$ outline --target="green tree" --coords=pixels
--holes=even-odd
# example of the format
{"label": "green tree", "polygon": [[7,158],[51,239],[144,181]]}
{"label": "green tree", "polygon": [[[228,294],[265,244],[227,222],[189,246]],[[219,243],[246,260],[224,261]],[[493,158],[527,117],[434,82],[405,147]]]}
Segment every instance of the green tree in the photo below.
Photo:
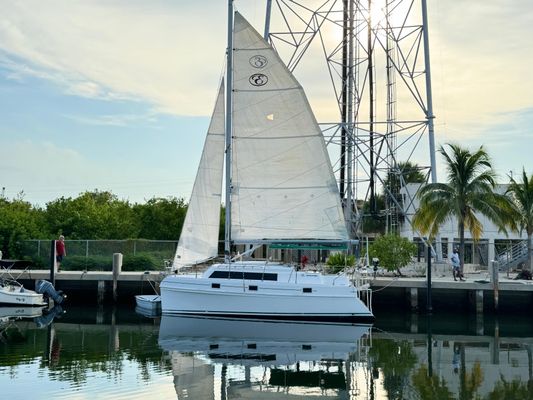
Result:
{"label": "green tree", "polygon": [[472,153],[468,150],[454,144],[447,144],[450,150],[449,154],[442,145],[438,150],[445,159],[447,174],[447,183],[433,183],[425,185],[419,192],[420,205],[413,218],[412,225],[423,234],[427,234],[430,238],[434,238],[442,224],[453,217],[457,218],[460,243],[460,250],[461,266],[464,266],[464,254],[465,228],[469,230],[474,240],[478,240],[483,232],[483,228],[475,213],[478,212],[484,215],[497,226],[500,230],[505,232],[505,226],[512,223],[504,211],[509,208],[509,202],[506,196],[494,193],[495,181],[495,173],[492,168],[489,156],[482,147]]}
{"label": "green tree", "polygon": [[513,220],[517,221],[520,231],[526,231],[527,235],[528,257],[526,269],[533,270],[533,256],[532,258],[533,247],[533,175],[529,178],[523,169],[521,182],[517,182],[512,178],[509,186],[506,192],[510,199],[512,216]]}
{"label": "green tree", "polygon": [[413,385],[422,400],[451,400],[455,398],[447,385],[446,381],[434,375],[429,377],[427,365],[422,364],[413,375],[412,378]]}
{"label": "green tree", "polygon": [[344,268],[353,266],[355,263],[355,255],[348,255],[342,252],[335,252],[330,255],[326,261],[326,263],[328,266],[328,273],[336,273],[344,269]]}
{"label": "green tree", "polygon": [[149,200],[144,204],[136,204],[133,208],[137,219],[140,225],[139,237],[144,239],[161,240],[177,240],[180,235],[184,221],[187,207],[183,199],[171,197],[169,198],[153,198]]}
{"label": "green tree", "polygon": [[383,236],[378,237],[372,244],[369,249],[369,256],[372,258],[378,258],[381,266],[391,271],[396,270],[401,276],[400,268],[401,268],[409,264],[416,253],[417,246],[406,238],[401,237],[396,234],[388,234]]}
{"label": "green tree", "polygon": [[29,203],[23,200],[22,195],[12,201],[5,198],[0,198],[0,247],[4,258],[23,258],[21,245],[24,240],[39,238],[46,238],[49,234],[46,228],[43,211],[39,208],[35,208]]}
{"label": "green tree", "polygon": [[402,399],[406,398],[405,390],[409,385],[409,376],[417,361],[417,357],[410,342],[405,340],[399,341],[388,339],[374,339],[368,353],[372,360],[372,365],[383,372],[383,385],[388,394],[388,399]]}
{"label": "green tree", "polygon": [[509,382],[505,380],[502,374],[500,381],[497,381],[493,389],[486,397],[487,400],[533,400],[533,381],[521,382],[520,379],[515,379]]}
{"label": "green tree", "polygon": [[374,199],[377,212],[372,213],[371,209],[371,205],[368,201],[363,203],[362,210],[362,214],[364,215],[363,224],[363,232],[381,233],[385,233],[385,227],[386,223],[384,214],[378,211],[385,209],[385,199],[383,195],[377,194]]}
{"label": "green tree", "polygon": [[[408,161],[398,162],[396,168],[392,168],[388,173],[383,183],[384,188],[388,188],[393,193],[398,193],[404,183],[426,183],[426,176],[421,172],[422,168],[415,164]],[[384,190],[384,194],[386,194],[386,190]]]}
{"label": "green tree", "polygon": [[69,239],[120,239],[137,238],[141,223],[137,219],[129,202],[120,200],[109,191],[97,191],[83,193],[75,199],[62,197],[46,204],[46,218],[50,230],[54,235],[62,233]]}
{"label": "green tree", "polygon": [[[426,176],[420,171],[423,169],[416,164],[407,161],[397,163],[396,167],[390,169],[383,182],[383,189],[381,194],[377,194],[374,198],[374,203],[375,209],[373,213],[370,201],[362,203],[362,213],[365,217],[363,221],[363,226],[362,228],[364,232],[380,233],[384,234],[386,227],[386,219],[385,212],[386,208],[396,203],[391,199],[395,198],[397,203],[402,205],[402,199],[400,195],[400,190],[403,184],[412,183],[421,183],[426,182]],[[402,213],[399,218],[403,218]]]}

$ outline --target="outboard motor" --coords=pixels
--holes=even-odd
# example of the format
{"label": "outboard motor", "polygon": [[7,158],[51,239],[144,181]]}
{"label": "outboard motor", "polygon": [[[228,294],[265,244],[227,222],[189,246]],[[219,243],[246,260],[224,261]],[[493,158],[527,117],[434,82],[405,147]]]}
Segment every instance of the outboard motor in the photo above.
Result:
{"label": "outboard motor", "polygon": [[39,280],[36,285],[35,290],[37,293],[42,294],[46,297],[51,299],[57,304],[61,304],[67,296],[60,290],[56,291],[53,285],[49,282],[45,280]]}
{"label": "outboard motor", "polygon": [[43,315],[39,317],[34,318],[34,321],[38,328],[42,328],[48,326],[54,319],[55,318],[60,318],[65,312],[61,306],[56,304],[53,308],[47,311],[43,311]]}

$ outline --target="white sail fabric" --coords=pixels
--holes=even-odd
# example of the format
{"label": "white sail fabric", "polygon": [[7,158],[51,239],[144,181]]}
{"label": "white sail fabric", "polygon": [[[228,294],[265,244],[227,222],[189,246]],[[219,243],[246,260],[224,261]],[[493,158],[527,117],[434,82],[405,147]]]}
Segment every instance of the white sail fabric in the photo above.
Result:
{"label": "white sail fabric", "polygon": [[232,241],[263,240],[314,239],[347,240],[348,236],[345,224],[337,186],[322,134],[302,88],[272,48],[240,14],[236,12],[234,31],[234,85],[232,163]]}
{"label": "white sail fabric", "polygon": [[183,226],[173,264],[173,269],[202,262],[217,256],[218,252],[218,242],[224,155],[225,139],[224,134],[225,126],[224,85],[222,82],[217,98],[215,107],[207,134],[200,162]]}

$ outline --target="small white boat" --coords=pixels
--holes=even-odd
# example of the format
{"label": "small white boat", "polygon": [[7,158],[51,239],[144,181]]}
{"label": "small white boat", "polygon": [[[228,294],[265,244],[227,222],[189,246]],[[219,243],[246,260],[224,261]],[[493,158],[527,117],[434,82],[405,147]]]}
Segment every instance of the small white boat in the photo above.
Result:
{"label": "small white boat", "polygon": [[137,308],[141,309],[144,315],[145,312],[156,313],[161,310],[161,296],[157,295],[137,295],[135,296]]}
{"label": "small white boat", "polygon": [[0,318],[33,318],[42,316],[43,309],[42,307],[22,306],[7,306],[5,307],[0,307]]}
{"label": "small white boat", "polygon": [[47,303],[43,300],[43,295],[31,290],[25,288],[17,282],[8,282],[4,281],[0,283],[0,304],[6,305],[29,306],[43,306]]}

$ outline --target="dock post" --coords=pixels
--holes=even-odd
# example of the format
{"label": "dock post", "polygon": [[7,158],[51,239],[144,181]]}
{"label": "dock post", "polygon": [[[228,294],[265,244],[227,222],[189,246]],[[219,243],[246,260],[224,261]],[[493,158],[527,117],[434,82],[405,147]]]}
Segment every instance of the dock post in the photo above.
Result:
{"label": "dock post", "polygon": [[428,245],[427,248],[427,302],[427,307],[426,305],[427,312],[431,314],[432,310],[432,279],[431,270],[432,266],[431,265],[432,249],[430,245]]}
{"label": "dock post", "polygon": [[483,336],[484,334],[484,318],[483,314],[477,314],[476,317],[476,334],[479,336]]}
{"label": "dock post", "polygon": [[489,343],[489,347],[491,354],[491,363],[495,365],[499,364],[500,339],[499,326],[499,322],[497,318],[495,320],[494,333],[493,340]]}
{"label": "dock post", "polygon": [[494,311],[498,313],[499,303],[499,264],[498,262],[493,260],[490,264],[491,268],[491,280],[493,285],[494,297]]}
{"label": "dock post", "polygon": [[410,332],[413,333],[418,333],[418,315],[417,313],[413,313],[411,314],[410,325]]}
{"label": "dock post", "polygon": [[123,255],[120,253],[114,253],[113,256],[113,285],[112,290],[113,296],[113,300],[116,304],[118,296],[117,294],[118,278],[121,272],[123,260]]}
{"label": "dock post", "polygon": [[97,284],[97,304],[99,305],[103,304],[105,296],[105,281],[103,281],[99,280]]}
{"label": "dock post", "polygon": [[409,303],[411,311],[415,311],[418,310],[418,289],[416,288],[409,288]]}
{"label": "dock post", "polygon": [[475,293],[475,301],[476,313],[478,314],[482,314],[483,312],[484,307],[483,304],[483,290],[476,290]]}

